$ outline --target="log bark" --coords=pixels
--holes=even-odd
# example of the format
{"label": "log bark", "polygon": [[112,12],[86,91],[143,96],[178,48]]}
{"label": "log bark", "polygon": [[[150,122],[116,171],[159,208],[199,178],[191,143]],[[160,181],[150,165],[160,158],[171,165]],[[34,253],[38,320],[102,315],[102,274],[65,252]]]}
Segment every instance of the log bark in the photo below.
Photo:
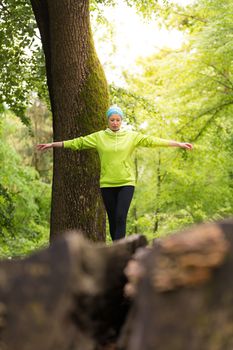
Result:
{"label": "log bark", "polygon": [[[106,79],[103,70],[95,52],[90,25],[89,10],[89,0],[70,1],[66,0],[55,1],[51,0],[31,0],[32,6],[41,36],[45,56],[47,79],[53,117],[53,125],[54,141],[60,141],[82,136],[103,129],[105,125],[105,114],[108,104],[108,91]],[[96,151],[73,152],[68,150],[54,149],[54,158],[51,216],[51,239],[67,230],[77,229],[82,230],[87,237],[94,241],[105,240],[105,215],[99,189],[99,161]]]}
{"label": "log bark", "polygon": [[233,280],[232,276],[233,264],[233,220],[227,220],[219,223],[202,225],[160,241],[153,248],[136,255],[125,270],[129,280],[129,285],[125,287],[129,295],[135,299],[118,343],[117,350],[179,350],[183,349],[196,350],[233,350]]}
{"label": "log bark", "polygon": [[146,239],[142,236],[134,236],[127,240],[120,241],[110,246],[98,245],[90,245],[79,233],[67,234],[65,238],[57,240],[47,249],[24,260],[4,261],[0,263],[0,350],[7,350],[86,350],[103,349],[116,340],[129,308],[129,301],[123,296],[123,288],[126,281],[123,271],[127,263],[138,247],[146,245]]}
{"label": "log bark", "polygon": [[135,235],[108,246],[101,244],[91,244],[79,234],[71,233],[56,241],[47,249],[24,260],[4,261],[0,262],[0,350],[7,350],[92,350],[179,350],[183,349],[198,350],[233,350],[233,281],[232,277],[233,261],[233,220],[227,220],[222,222],[198,226],[183,232],[155,242],[154,246],[148,246],[145,237]]}

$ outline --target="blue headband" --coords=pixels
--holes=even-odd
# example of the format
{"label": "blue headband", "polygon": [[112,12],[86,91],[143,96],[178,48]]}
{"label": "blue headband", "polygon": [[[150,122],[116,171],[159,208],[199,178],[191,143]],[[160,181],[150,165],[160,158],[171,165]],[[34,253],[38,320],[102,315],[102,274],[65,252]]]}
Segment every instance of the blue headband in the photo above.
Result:
{"label": "blue headband", "polygon": [[123,117],[123,112],[120,107],[115,106],[111,106],[107,111],[106,114],[108,119],[111,115],[115,114],[119,115],[122,119]]}

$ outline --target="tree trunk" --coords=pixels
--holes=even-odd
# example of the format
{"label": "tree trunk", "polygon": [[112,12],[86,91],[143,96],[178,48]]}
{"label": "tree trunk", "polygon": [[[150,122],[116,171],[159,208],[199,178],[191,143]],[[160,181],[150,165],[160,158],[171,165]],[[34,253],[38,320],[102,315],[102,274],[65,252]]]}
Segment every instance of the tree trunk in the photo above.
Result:
{"label": "tree trunk", "polygon": [[[135,223],[134,224],[134,233],[138,233],[138,226],[137,222],[138,218],[137,207],[136,201],[133,208],[133,214]],[[138,161],[137,156],[135,156],[134,163],[135,163],[136,179],[137,181],[138,177]]]}
{"label": "tree trunk", "polygon": [[159,225],[160,204],[161,186],[161,153],[162,152],[158,151],[158,157],[157,174],[157,186],[156,203],[156,208],[154,212],[154,215],[155,219],[154,224],[153,233],[155,233],[158,231]]}
{"label": "tree trunk", "polygon": [[90,244],[80,236],[74,234],[70,234],[57,240],[48,248],[26,259],[0,262],[0,350],[9,350],[98,350],[106,349],[107,345],[115,342],[126,317],[130,304],[129,300],[124,297],[123,290],[126,280],[123,272],[127,263],[138,248],[145,246],[147,242],[144,236],[133,236],[110,245]]}
{"label": "tree trunk", "polygon": [[[70,139],[102,129],[105,124],[105,114],[108,104],[108,91],[105,76],[96,54],[91,34],[89,14],[89,4],[87,0],[72,1],[64,0],[57,1],[49,0],[38,1],[30,0],[40,32],[45,55],[47,79],[53,117],[53,124],[54,140],[58,141]],[[94,241],[105,240],[105,216],[99,189],[99,164],[98,157],[95,151],[88,151],[74,152],[62,149],[54,149],[54,158],[51,216],[51,239],[68,229],[81,229],[87,237]]]}

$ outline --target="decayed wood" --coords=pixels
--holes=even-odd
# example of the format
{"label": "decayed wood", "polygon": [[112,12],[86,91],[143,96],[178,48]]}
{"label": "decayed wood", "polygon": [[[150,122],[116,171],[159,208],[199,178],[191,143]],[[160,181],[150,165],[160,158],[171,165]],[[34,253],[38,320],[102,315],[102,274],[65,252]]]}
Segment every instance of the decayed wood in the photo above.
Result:
{"label": "decayed wood", "polygon": [[160,244],[159,254],[156,255],[155,262],[156,267],[153,278],[155,288],[161,291],[170,290],[183,285],[195,285],[206,281],[210,279],[213,268],[221,265],[224,260],[230,244],[227,241],[221,228],[215,224],[207,224],[184,232],[178,235],[173,235],[162,241]]}
{"label": "decayed wood", "polygon": [[[110,246],[90,244],[79,235],[74,233],[54,242],[49,248],[34,255],[25,260],[11,261],[4,261],[0,263],[0,350],[72,350],[94,350],[116,338],[124,318],[129,306],[123,295],[123,288],[126,280],[123,271],[128,261],[137,248],[146,244],[146,239],[141,236],[135,236],[127,240],[116,243]],[[120,309],[121,315],[117,315]]]}
{"label": "decayed wood", "polygon": [[[203,225],[159,241],[152,247],[148,247],[144,236],[133,236],[108,246],[101,244],[91,244],[83,239],[81,235],[71,233],[61,239],[56,241],[47,249],[24,260],[12,261],[4,261],[0,263],[0,350],[99,350],[224,350],[233,350],[233,220],[229,220],[220,223]],[[202,274],[203,269],[208,270],[208,274]]]}
{"label": "decayed wood", "polygon": [[127,278],[127,282],[124,288],[124,291],[126,296],[131,298],[136,296],[138,285],[143,277],[146,273],[144,262],[151,250],[151,247],[145,247],[143,248],[139,248],[132,257],[124,270],[124,272]]}
{"label": "decayed wood", "polygon": [[[144,251],[144,258],[140,260],[135,253],[134,262],[133,279],[128,270],[130,262],[125,270],[134,291],[134,302],[118,343],[117,350],[181,350],[185,349],[194,350],[233,350],[233,280],[232,276],[233,266],[233,220],[227,220],[220,223],[201,225],[189,230],[162,240],[149,252]],[[139,274],[141,266],[143,266],[143,273]]]}

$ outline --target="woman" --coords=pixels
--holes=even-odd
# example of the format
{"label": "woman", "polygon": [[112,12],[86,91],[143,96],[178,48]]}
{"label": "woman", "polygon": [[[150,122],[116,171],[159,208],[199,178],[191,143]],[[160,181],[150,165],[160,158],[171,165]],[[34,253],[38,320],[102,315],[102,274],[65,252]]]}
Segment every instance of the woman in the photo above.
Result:
{"label": "woman", "polygon": [[79,137],[71,140],[37,145],[38,150],[43,151],[52,148],[62,147],[74,150],[91,149],[96,149],[99,155],[101,164],[100,187],[103,200],[108,215],[110,230],[110,234],[113,241],[124,237],[126,233],[126,221],[127,215],[133,195],[136,181],[132,154],[135,148],[140,146],[145,147],[154,147],[163,146],[180,147],[186,149],[191,149],[194,147],[189,143],[184,143],[158,138],[151,136],[144,135],[138,132],[122,130],[121,127],[123,116],[122,110],[116,106],[112,106],[107,110],[108,125],[107,129],[93,133],[83,137]]}

